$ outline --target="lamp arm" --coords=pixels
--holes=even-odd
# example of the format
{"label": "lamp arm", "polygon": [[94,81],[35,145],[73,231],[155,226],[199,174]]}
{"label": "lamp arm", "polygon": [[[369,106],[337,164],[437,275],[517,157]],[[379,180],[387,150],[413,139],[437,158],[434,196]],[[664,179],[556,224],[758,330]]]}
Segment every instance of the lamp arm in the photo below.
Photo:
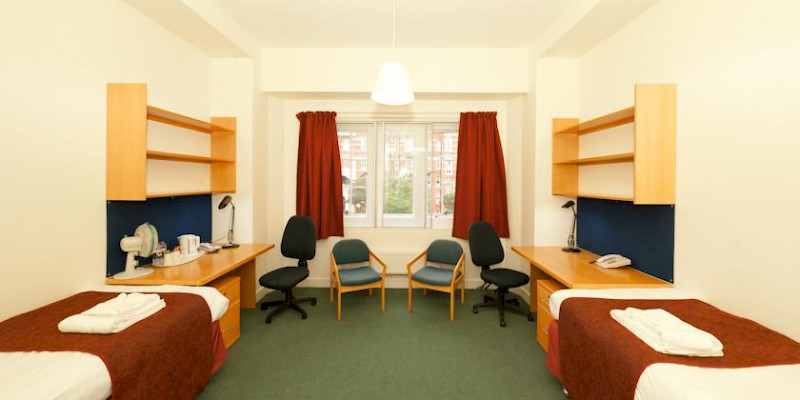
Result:
{"label": "lamp arm", "polygon": [[228,243],[231,244],[233,243],[234,221],[235,221],[235,207],[232,202],[231,204],[232,210],[231,215],[228,234]]}

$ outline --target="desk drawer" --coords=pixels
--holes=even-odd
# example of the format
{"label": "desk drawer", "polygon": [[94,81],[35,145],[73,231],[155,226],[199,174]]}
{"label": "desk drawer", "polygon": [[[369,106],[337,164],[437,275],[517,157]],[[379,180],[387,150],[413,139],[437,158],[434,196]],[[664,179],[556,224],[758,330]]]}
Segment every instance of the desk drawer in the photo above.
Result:
{"label": "desk drawer", "polygon": [[558,282],[553,280],[537,280],[537,304],[540,305],[549,312],[549,300],[550,296],[553,292],[566,288]]}
{"label": "desk drawer", "polygon": [[540,304],[537,304],[537,322],[536,337],[539,344],[544,350],[546,353],[548,350],[548,342],[549,338],[548,331],[550,325],[553,320],[553,318],[549,311],[549,307],[544,307]]}
{"label": "desk drawer", "polygon": [[237,301],[230,304],[228,309],[224,315],[219,320],[220,327],[226,348],[228,348],[240,337],[240,302]]}
{"label": "desk drawer", "polygon": [[221,278],[210,283],[210,286],[214,287],[227,298],[230,302],[227,310],[219,320],[220,327],[226,348],[230,347],[240,336],[240,278],[237,276],[230,276]]}
{"label": "desk drawer", "polygon": [[210,283],[210,286],[214,287],[219,291],[226,297],[228,298],[231,304],[240,300],[240,278],[236,276],[230,276],[221,278]]}

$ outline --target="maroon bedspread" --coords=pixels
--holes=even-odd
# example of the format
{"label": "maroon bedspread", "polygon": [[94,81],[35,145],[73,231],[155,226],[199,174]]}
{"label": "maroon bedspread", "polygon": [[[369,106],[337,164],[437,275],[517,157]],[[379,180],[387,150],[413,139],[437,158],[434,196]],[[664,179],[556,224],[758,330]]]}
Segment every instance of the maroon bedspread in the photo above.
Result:
{"label": "maroon bedspread", "polygon": [[[638,379],[646,367],[654,363],[672,363],[714,368],[750,367],[800,363],[800,343],[754,322],[722,311],[700,300],[620,300],[581,298],[569,298],[561,304],[558,333],[561,372],[564,385],[573,400],[589,399],[594,400],[633,399]],[[609,310],[633,307],[644,309],[662,308],[688,323],[717,337],[724,345],[724,357],[690,357],[666,355],[655,351],[610,317]]]}
{"label": "maroon bedspread", "polygon": [[212,345],[211,317],[206,303],[200,296],[182,293],[158,293],[166,301],[166,307],[155,314],[118,333],[110,335],[65,333],[59,332],[57,326],[62,319],[81,312],[99,303],[115,297],[119,293],[83,292],[33,311],[12,318],[0,324],[0,351],[78,351],[93,354],[101,358],[109,371],[112,384],[112,399],[192,399],[199,393],[210,378],[213,364]]}

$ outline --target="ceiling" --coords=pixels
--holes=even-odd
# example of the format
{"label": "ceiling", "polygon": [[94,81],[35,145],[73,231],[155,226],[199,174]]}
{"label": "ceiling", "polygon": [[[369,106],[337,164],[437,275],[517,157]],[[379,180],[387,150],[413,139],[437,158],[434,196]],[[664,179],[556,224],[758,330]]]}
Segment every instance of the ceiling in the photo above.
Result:
{"label": "ceiling", "polygon": [[[499,48],[528,47],[543,33],[550,23],[560,16],[575,0],[396,0],[397,28],[397,47],[412,48]],[[263,47],[390,47],[392,42],[392,0],[214,0],[235,22]]]}

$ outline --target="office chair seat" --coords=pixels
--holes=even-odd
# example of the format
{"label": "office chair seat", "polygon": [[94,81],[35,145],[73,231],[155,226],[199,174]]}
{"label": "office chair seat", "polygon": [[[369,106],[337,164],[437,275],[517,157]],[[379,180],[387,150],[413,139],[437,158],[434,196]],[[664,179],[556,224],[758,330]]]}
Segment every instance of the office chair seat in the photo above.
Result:
{"label": "office chair seat", "polygon": [[[447,269],[430,266],[427,266],[422,268],[411,276],[413,280],[427,284],[437,286],[445,286],[451,284],[453,277],[453,272]],[[461,276],[461,272],[457,271],[457,278]]]}
{"label": "office chair seat", "polygon": [[293,266],[289,266],[274,270],[260,277],[259,281],[260,285],[271,289],[284,290],[292,288],[308,277],[309,273],[308,268],[300,268]]}
{"label": "office chair seat", "polygon": [[528,275],[518,271],[504,268],[496,268],[482,271],[480,276],[483,280],[500,288],[515,288],[529,283],[530,279]]}

